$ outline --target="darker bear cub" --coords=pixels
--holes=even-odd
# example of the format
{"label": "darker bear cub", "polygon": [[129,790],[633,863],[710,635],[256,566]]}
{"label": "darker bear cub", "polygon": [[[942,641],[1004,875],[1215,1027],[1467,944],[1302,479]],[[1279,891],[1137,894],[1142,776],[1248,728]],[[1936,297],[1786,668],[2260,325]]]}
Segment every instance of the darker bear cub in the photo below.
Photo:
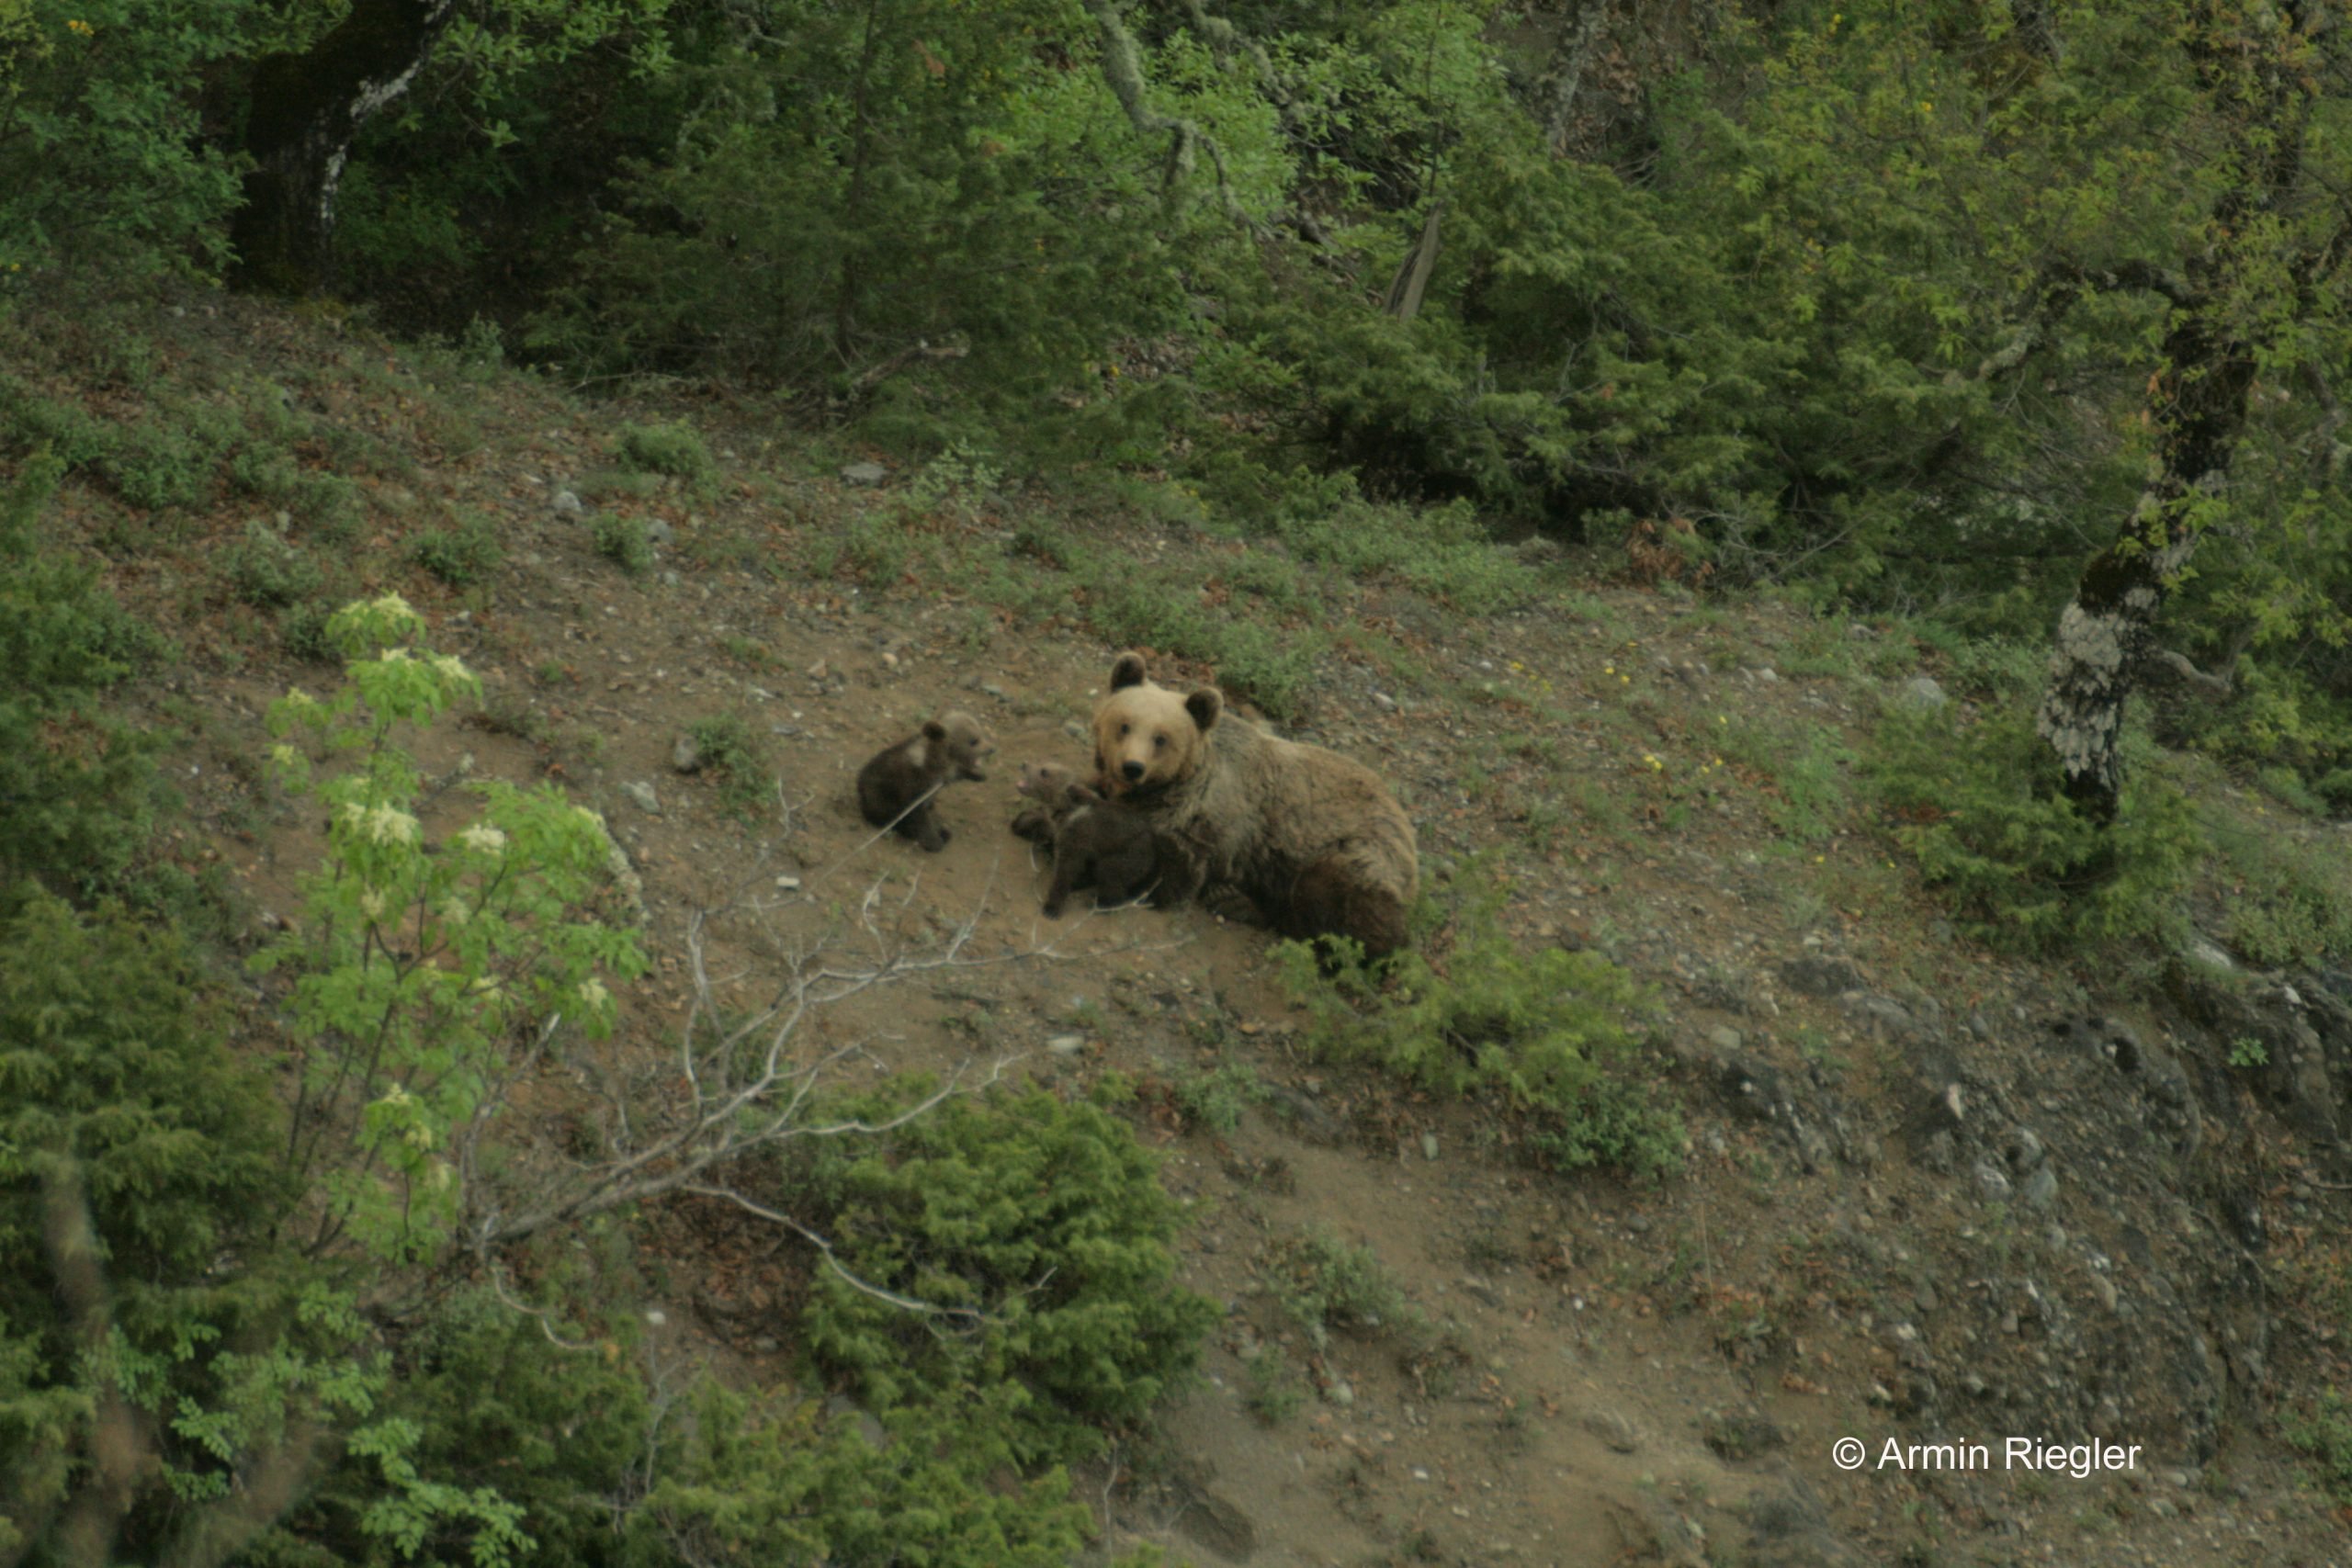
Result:
{"label": "darker bear cub", "polygon": [[985,780],[978,762],[995,749],[978,721],[967,713],[953,710],[938,715],[915,734],[878,753],[862,767],[857,781],[859,804],[865,821],[877,828],[892,827],[928,852],[938,852],[953,835],[937,818],[933,796],[947,784],[961,780]]}
{"label": "darker bear cub", "polygon": [[1024,764],[1017,792],[1039,803],[1014,818],[1013,832],[1035,841],[1052,844],[1055,854],[1053,879],[1041,908],[1046,919],[1058,919],[1070,893],[1092,887],[1098,908],[1132,902],[1148,894],[1159,880],[1158,858],[1150,820],[1141,813],[1107,798],[1077,779],[1070,771],[1052,764]]}

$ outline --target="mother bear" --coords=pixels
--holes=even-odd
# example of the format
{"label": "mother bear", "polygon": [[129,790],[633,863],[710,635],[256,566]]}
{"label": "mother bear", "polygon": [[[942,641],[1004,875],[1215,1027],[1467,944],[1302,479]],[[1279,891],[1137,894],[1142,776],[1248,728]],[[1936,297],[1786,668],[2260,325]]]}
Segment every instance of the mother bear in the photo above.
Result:
{"label": "mother bear", "polygon": [[1249,896],[1283,934],[1299,939],[1335,934],[1354,939],[1371,958],[1385,957],[1406,943],[1408,912],[1418,891],[1417,840],[1410,819],[1370,769],[1324,748],[1284,740],[1238,716],[1225,716],[1222,694],[1213,687],[1182,694],[1148,681],[1143,658],[1130,651],[1117,658],[1094,718],[1097,765],[1104,790],[1150,817],[1161,850],[1162,883],[1156,902],[1179,903],[1211,885],[1231,885]]}

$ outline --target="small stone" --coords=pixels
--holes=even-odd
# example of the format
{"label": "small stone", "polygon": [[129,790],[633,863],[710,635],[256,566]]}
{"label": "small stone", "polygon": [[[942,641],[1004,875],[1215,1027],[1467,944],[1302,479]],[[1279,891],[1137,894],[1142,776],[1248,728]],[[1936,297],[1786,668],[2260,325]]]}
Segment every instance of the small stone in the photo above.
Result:
{"label": "small stone", "polygon": [[873,462],[859,462],[844,466],[840,471],[840,479],[847,484],[863,487],[875,487],[883,484],[888,478],[888,470],[880,465]]}
{"label": "small stone", "polygon": [[1073,1055],[1080,1052],[1085,1044],[1085,1035],[1069,1033],[1054,1036],[1046,1041],[1046,1048],[1056,1055]]}
{"label": "small stone", "polygon": [[1716,1049],[1727,1053],[1736,1053],[1742,1048],[1745,1039],[1739,1031],[1722,1025],[1713,1025],[1706,1030],[1705,1036],[1709,1043]]}
{"label": "small stone", "polygon": [[1440,1148],[1439,1139],[1435,1134],[1424,1132],[1420,1139],[1421,1148],[1425,1160],[1434,1161],[1439,1157]]}
{"label": "small stone", "polygon": [[1580,1420],[1583,1427],[1613,1451],[1623,1454],[1634,1453],[1640,1447],[1638,1432],[1628,1419],[1615,1411],[1589,1411]]}
{"label": "small stone", "polygon": [[681,735],[673,743],[672,763],[673,770],[682,774],[694,774],[702,769],[704,761],[700,747],[692,736]]}
{"label": "small stone", "polygon": [[550,508],[558,513],[575,516],[582,513],[584,510],[582,501],[575,492],[568,489],[558,489],[550,499]]}
{"label": "small stone", "polygon": [[1395,698],[1385,693],[1375,689],[1371,694],[1372,700],[1375,705],[1384,711],[1392,712],[1397,710],[1398,705]]}
{"label": "small stone", "polygon": [[2037,1210],[2047,1207],[2054,1199],[2057,1189],[2057,1179],[2053,1169],[2046,1164],[2033,1171],[2025,1180],[2020,1195],[2027,1207]]}
{"label": "small stone", "polygon": [[1066,720],[1061,728],[1067,737],[1074,740],[1084,741],[1091,738],[1086,727],[1077,720]]}
{"label": "small stone", "polygon": [[1327,1396],[1330,1403],[1342,1408],[1351,1407],[1355,1401],[1355,1393],[1349,1382],[1340,1381],[1331,1384]]}
{"label": "small stone", "polygon": [[802,885],[798,877],[788,874],[780,874],[775,880],[774,886],[779,890],[793,891],[799,889]]}
{"label": "small stone", "polygon": [[647,525],[647,536],[649,541],[657,546],[667,546],[673,542],[675,535],[674,527],[664,519],[655,518]]}
{"label": "small stone", "polygon": [[629,782],[621,785],[623,792],[648,814],[657,816],[662,814],[657,794],[650,784],[642,782]]}

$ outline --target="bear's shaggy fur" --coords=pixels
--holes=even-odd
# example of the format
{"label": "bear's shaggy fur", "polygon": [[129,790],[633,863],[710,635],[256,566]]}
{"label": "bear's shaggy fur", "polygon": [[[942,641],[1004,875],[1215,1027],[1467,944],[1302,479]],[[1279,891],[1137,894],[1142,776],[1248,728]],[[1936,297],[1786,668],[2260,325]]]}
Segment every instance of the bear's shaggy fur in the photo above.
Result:
{"label": "bear's shaggy fur", "polygon": [[1159,845],[1162,904],[1180,902],[1212,886],[1231,886],[1250,897],[1282,933],[1303,939],[1337,934],[1355,939],[1369,957],[1384,957],[1406,944],[1408,914],[1419,886],[1417,840],[1412,823],[1375,774],[1361,764],[1321,747],[1283,740],[1247,720],[1225,715],[1222,694],[1215,687],[1183,694],[1150,682],[1139,654],[1120,655],[1093,719],[1101,786],[1150,819]]}
{"label": "bear's shaggy fur", "polygon": [[1046,919],[1058,919],[1069,895],[1092,887],[1097,908],[1134,902],[1150,893],[1159,879],[1159,860],[1151,819],[1144,813],[1110,799],[1078,780],[1072,771],[1052,764],[1024,764],[1017,792],[1040,803],[1017,816],[1012,827],[1017,835],[1051,845],[1055,854],[1053,879],[1041,908]]}
{"label": "bear's shaggy fur", "polygon": [[953,833],[939,821],[933,802],[938,791],[959,780],[985,780],[978,762],[995,750],[992,742],[972,715],[951,709],[926,722],[917,733],[875,755],[859,772],[857,786],[860,807],[865,821],[876,828],[891,827],[932,853],[943,850]]}

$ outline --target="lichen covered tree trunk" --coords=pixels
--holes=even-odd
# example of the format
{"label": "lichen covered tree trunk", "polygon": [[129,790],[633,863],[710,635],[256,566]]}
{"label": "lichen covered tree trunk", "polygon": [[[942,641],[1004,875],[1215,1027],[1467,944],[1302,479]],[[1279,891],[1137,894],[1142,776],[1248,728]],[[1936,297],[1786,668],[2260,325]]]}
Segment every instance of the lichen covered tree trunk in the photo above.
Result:
{"label": "lichen covered tree trunk", "polygon": [[456,15],[455,0],[356,0],[345,18],[306,52],[265,57],[254,71],[244,145],[254,164],[244,183],[244,204],[232,224],[238,280],[246,286],[293,293],[315,291],[326,277],[337,187],[351,141],[362,124],[403,95],[428,58],[432,46]]}
{"label": "lichen covered tree trunk", "polygon": [[2260,356],[2296,330],[2291,310],[2336,263],[2335,241],[2314,248],[2278,247],[2279,218],[2294,199],[2316,87],[2310,69],[2312,20],[2295,4],[2246,13],[2219,0],[2193,6],[2186,40],[2203,87],[2226,118],[2232,174],[2180,279],[2141,263],[2080,280],[2086,286],[2153,288],[2173,306],[2157,372],[2150,379],[2145,418],[2156,439],[2148,481],[2114,543],[2091,560],[2060,621],[2036,729],[2057,754],[2066,795],[2099,823],[2114,819],[2120,795],[2120,741],[2126,703],[2138,666],[2154,652],[2154,619],[2170,584],[2187,564],[2222,487],[2245,426]]}
{"label": "lichen covered tree trunk", "polygon": [[2121,785],[2119,749],[2125,705],[2135,671],[2154,649],[2154,622],[2168,585],[2189,559],[2199,532],[2199,508],[2220,489],[2244,427],[2256,368],[2252,344],[2219,332],[2209,320],[2210,303],[2191,298],[2166,339],[2165,366],[2152,383],[2149,415],[2159,433],[2154,472],[2115,542],[2090,562],[2059,623],[2036,729],[2058,755],[2065,794],[2100,823],[2113,819]]}

